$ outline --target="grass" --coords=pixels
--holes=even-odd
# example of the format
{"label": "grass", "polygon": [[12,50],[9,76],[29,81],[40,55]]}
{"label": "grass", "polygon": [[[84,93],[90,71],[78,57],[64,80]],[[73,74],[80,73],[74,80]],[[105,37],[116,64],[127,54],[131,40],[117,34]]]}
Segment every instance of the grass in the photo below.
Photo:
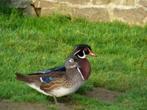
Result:
{"label": "grass", "polygon": [[[104,102],[83,96],[78,93],[71,95],[75,103],[75,106],[77,106],[77,110],[140,110],[146,110],[147,100],[147,26],[143,27],[135,26],[128,26],[127,24],[123,24],[119,22],[105,23],[101,23],[89,22],[83,19],[70,19],[70,17],[57,15],[53,15],[49,17],[26,17],[20,16],[15,12],[10,13],[9,15],[0,13],[0,81],[0,99],[3,100],[8,99],[6,100],[21,102],[37,102],[46,103],[48,102],[47,97],[33,90],[20,82],[16,81],[15,76],[15,72],[21,72],[25,74],[39,70],[46,69],[56,66],[62,65],[72,50],[73,46],[80,43],[86,43],[90,45],[95,53],[98,54],[96,58],[89,58],[92,65],[92,72],[91,76],[86,85],[79,90],[81,91],[85,91],[90,88],[97,87],[103,87],[109,89],[124,92],[115,102],[109,104]],[[81,104],[79,108],[77,104]]]}

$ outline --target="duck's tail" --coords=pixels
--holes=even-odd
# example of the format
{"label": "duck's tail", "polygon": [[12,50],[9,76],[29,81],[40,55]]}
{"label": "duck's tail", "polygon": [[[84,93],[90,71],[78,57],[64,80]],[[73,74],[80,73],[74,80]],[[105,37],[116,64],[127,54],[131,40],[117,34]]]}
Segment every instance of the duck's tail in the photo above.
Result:
{"label": "duck's tail", "polygon": [[26,76],[20,73],[16,73],[16,79],[22,81],[27,82],[27,83],[31,82],[29,78]]}

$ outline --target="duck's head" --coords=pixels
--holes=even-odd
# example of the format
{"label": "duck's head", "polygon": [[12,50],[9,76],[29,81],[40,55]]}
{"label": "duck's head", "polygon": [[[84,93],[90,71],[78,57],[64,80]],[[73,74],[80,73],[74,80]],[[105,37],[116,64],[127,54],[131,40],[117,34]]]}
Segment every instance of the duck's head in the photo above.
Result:
{"label": "duck's head", "polygon": [[96,56],[94,52],[92,50],[90,46],[86,44],[79,44],[78,46],[77,44],[73,52],[73,56],[77,56],[78,58],[82,59],[86,58],[87,55],[94,56]]}

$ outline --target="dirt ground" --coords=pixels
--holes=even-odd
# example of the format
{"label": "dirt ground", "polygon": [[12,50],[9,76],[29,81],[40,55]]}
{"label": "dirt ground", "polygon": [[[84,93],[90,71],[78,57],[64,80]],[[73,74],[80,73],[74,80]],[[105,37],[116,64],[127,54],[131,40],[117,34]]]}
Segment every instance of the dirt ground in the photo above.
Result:
{"label": "dirt ground", "polygon": [[[0,110],[49,110],[49,104],[48,106],[44,104],[34,103],[29,103],[23,102],[23,103],[5,101],[0,101]],[[110,103],[116,100],[116,99],[121,93],[115,91],[111,91],[106,89],[97,87],[98,88],[95,88],[91,91],[86,92],[84,95],[88,97],[93,98],[97,100],[101,100],[106,102],[110,102]],[[59,110],[74,110],[74,107],[70,104],[66,102],[67,103],[59,103],[59,106],[57,107],[60,107]]]}
{"label": "dirt ground", "polygon": [[89,97],[99,100],[101,100],[105,102],[110,102],[110,103],[116,100],[116,98],[120,95],[122,94],[120,92],[108,90],[103,88],[98,87],[96,88],[95,88],[91,91],[86,92],[86,96]]}
{"label": "dirt ground", "polygon": [[0,110],[47,110],[47,106],[46,108],[44,105],[36,103],[21,103],[13,102],[5,101],[1,101],[0,104]]}

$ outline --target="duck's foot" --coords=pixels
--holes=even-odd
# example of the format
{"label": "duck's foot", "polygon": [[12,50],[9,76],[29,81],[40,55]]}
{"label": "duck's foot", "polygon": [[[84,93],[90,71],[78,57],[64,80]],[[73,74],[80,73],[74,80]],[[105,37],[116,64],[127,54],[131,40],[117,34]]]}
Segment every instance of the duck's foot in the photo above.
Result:
{"label": "duck's foot", "polygon": [[67,95],[69,96],[65,96],[61,98],[61,102],[59,98],[59,100],[60,102],[65,103],[71,103],[72,101],[72,95]]}
{"label": "duck's foot", "polygon": [[58,105],[58,102],[56,97],[54,96],[53,96],[55,104]]}

